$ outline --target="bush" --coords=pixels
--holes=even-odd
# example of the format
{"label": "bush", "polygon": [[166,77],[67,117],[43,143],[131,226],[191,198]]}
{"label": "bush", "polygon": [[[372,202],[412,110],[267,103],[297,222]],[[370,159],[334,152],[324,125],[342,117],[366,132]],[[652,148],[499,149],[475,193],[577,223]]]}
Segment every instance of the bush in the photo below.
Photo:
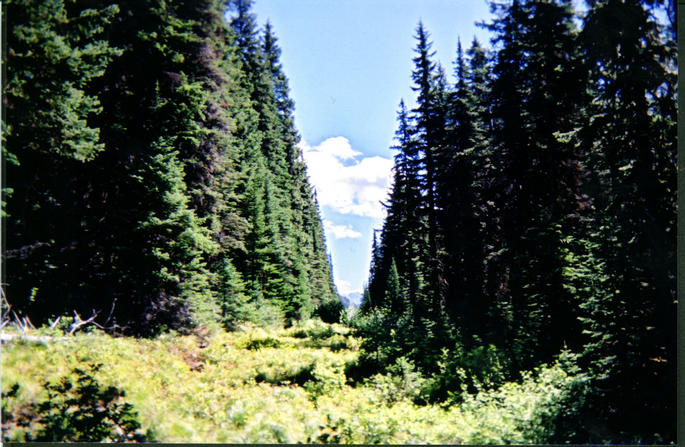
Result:
{"label": "bush", "polygon": [[425,403],[424,399],[420,396],[425,380],[420,373],[416,371],[413,363],[404,357],[399,357],[395,363],[388,368],[388,374],[383,375],[378,374],[371,379],[371,383],[374,387],[381,395],[386,403],[390,405],[405,399],[421,404]]}
{"label": "bush", "polygon": [[97,382],[93,376],[100,368],[102,364],[91,364],[88,371],[74,369],[75,381],[65,376],[56,384],[45,383],[44,387],[48,394],[48,399],[38,404],[39,423],[43,426],[36,435],[35,441],[64,442],[140,442],[151,441],[152,433],[142,434],[141,425],[131,404],[121,401],[126,392],[113,386],[104,387]]}
{"label": "bush", "polygon": [[272,337],[266,337],[262,338],[252,338],[247,341],[244,347],[249,350],[256,350],[264,348],[277,348],[281,346],[281,344],[279,340]]}
{"label": "bush", "polygon": [[481,444],[489,443],[506,444],[516,443],[555,444],[573,442],[575,430],[582,427],[576,410],[582,408],[587,391],[586,386],[586,377],[581,374],[570,374],[562,361],[552,366],[542,366],[530,372],[524,372],[519,383],[509,382],[496,389],[484,391],[474,395],[466,395],[460,411],[471,419],[469,426],[473,427],[468,443]]}
{"label": "bush", "polygon": [[302,339],[309,338],[315,341],[326,339],[335,335],[335,331],[332,326],[316,319],[308,320],[302,323],[291,331],[290,336]]}
{"label": "bush", "polygon": [[284,386],[290,384],[296,384],[302,386],[311,381],[316,380],[313,372],[316,365],[314,364],[309,364],[298,367],[292,367],[287,369],[277,370],[258,370],[254,380],[258,383],[263,382],[275,385]]}
{"label": "bush", "polygon": [[37,418],[35,405],[23,403],[18,398],[20,387],[19,383],[15,383],[11,386],[3,389],[1,402],[2,426],[2,442],[24,442],[33,440],[36,429],[35,427]]}
{"label": "bush", "polygon": [[322,303],[317,310],[316,315],[323,321],[327,323],[340,323],[341,317],[344,307],[339,299],[333,299]]}
{"label": "bush", "polygon": [[331,394],[336,390],[341,389],[345,384],[345,378],[343,370],[341,366],[319,362],[312,366],[314,366],[312,370],[313,380],[305,384],[305,388],[309,393],[311,398],[315,399],[322,394]]}
{"label": "bush", "polygon": [[[461,402],[465,393],[474,394],[484,390],[492,389],[504,383],[507,378],[507,365],[503,355],[492,345],[476,344],[466,351],[460,343],[455,343],[452,349],[443,349],[438,362],[438,371],[425,383],[422,394],[428,402],[444,402],[446,406]],[[480,340],[475,340],[478,344]]]}

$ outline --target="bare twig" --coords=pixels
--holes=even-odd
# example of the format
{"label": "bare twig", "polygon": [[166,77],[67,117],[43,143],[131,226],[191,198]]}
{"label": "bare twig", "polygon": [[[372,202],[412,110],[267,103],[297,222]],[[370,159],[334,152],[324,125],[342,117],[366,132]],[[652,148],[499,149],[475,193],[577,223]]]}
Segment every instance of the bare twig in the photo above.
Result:
{"label": "bare twig", "polygon": [[49,320],[49,327],[52,329],[54,329],[60,321],[61,320],[61,316],[59,316],[53,321]]}
{"label": "bare twig", "polygon": [[28,316],[24,316],[26,317],[22,317],[23,326],[27,329],[31,329],[33,330],[37,329],[35,327],[30,320]]}
{"label": "bare twig", "polygon": [[0,329],[4,328],[10,321],[9,317],[11,306],[7,300],[4,290],[4,283],[0,287],[0,309],[1,307],[0,316]]}
{"label": "bare twig", "polygon": [[110,311],[108,316],[104,323],[105,325],[109,322],[112,317],[115,307],[117,298],[115,297],[114,297]]}
{"label": "bare twig", "polygon": [[73,333],[81,327],[93,322],[99,313],[92,309],[92,314],[87,320],[83,320],[76,310],[73,311],[75,317],[74,321],[70,327],[69,335],[73,335]]}
{"label": "bare twig", "polygon": [[24,334],[29,328],[23,318],[20,318],[14,310],[11,311],[11,312],[14,318],[14,323],[16,327],[20,329]]}

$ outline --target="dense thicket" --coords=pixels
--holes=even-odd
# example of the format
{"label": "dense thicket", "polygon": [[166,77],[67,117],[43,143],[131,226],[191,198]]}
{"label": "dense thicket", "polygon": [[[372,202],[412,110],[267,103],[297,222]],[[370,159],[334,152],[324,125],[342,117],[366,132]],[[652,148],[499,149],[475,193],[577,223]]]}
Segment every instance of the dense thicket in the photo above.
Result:
{"label": "dense thicket", "polygon": [[492,52],[486,52],[475,39],[465,55],[459,43],[453,85],[448,85],[443,69],[435,62],[428,33],[422,23],[417,27],[413,87],[417,94],[414,110],[400,104],[393,186],[380,239],[375,241],[368,289],[364,303],[365,363],[367,370],[389,368],[408,360],[434,378],[423,394],[428,399],[458,399],[458,392],[493,386],[564,354],[588,377],[586,393],[565,410],[567,420],[549,442],[658,442],[675,441],[676,351],[676,237],[676,61],[673,16],[669,27],[655,17],[674,8],[661,2],[630,0],[594,0],[581,15],[574,12],[571,0],[514,0],[490,2],[494,20],[485,25],[492,33]]}
{"label": "dense thicket", "polygon": [[317,205],[298,146],[299,137],[293,125],[293,105],[279,60],[280,52],[271,25],[259,30],[249,0],[141,0],[112,3],[106,0],[10,0],[2,4],[8,29],[3,51],[4,80],[3,163],[4,288],[14,309],[26,314],[37,324],[74,310],[87,315],[95,308],[100,323],[138,333],[216,323],[231,326],[241,321],[278,322],[307,317],[337,301]]}

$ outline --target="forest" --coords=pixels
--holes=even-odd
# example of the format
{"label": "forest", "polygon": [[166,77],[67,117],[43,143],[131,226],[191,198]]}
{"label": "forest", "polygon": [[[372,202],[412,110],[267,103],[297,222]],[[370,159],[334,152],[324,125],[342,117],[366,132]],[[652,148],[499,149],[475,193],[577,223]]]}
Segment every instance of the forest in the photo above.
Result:
{"label": "forest", "polygon": [[316,193],[309,180],[294,121],[294,109],[275,31],[269,22],[260,28],[250,0],[5,0],[2,5],[3,30],[2,67],[2,441],[88,441],[532,444],[672,444],[676,443],[677,325],[677,65],[676,6],[673,0],[585,0],[581,9],[573,0],[489,0],[491,43],[460,44],[451,69],[437,63],[429,29],[417,21],[411,83],[416,96],[398,105],[392,184],[383,225],[375,234],[368,280],[360,308],[343,308],[335,286]]}

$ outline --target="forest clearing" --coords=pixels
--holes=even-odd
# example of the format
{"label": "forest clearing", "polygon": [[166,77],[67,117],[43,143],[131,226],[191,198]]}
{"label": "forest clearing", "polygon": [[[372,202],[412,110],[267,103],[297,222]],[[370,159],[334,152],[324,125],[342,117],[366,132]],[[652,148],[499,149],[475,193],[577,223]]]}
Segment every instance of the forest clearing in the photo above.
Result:
{"label": "forest clearing", "polygon": [[[55,384],[65,377],[76,383],[75,368],[91,375],[100,387],[114,386],[126,394],[118,400],[131,404],[141,427],[138,431],[148,440],[169,443],[183,442],[260,443],[494,443],[498,444],[542,442],[548,424],[561,410],[571,381],[561,367],[542,368],[537,379],[529,378],[522,384],[506,384],[498,390],[471,396],[461,405],[444,408],[439,405],[417,404],[422,378],[406,366],[398,375],[376,375],[352,384],[344,372],[357,361],[361,339],[352,335],[350,327],[310,320],[287,329],[243,328],[231,333],[219,331],[184,336],[167,334],[154,339],[117,338],[101,333],[80,333],[68,338],[45,343],[25,342],[20,338],[3,345],[2,368],[2,388],[9,391],[18,382],[16,395],[3,395],[3,441],[58,441],[62,439],[39,436],[42,426],[36,413],[37,404],[47,398],[44,382]],[[85,441],[84,433],[86,424],[72,424],[74,440]],[[61,421],[67,420],[67,409],[63,407]],[[103,366],[93,372],[90,366],[98,364]]]}
{"label": "forest clearing", "polygon": [[[434,23],[390,0],[323,2],[281,0],[276,18],[285,38],[279,42],[273,22],[259,22],[251,0],[3,0],[2,171],[2,304],[2,441],[134,441],[247,443],[674,444],[677,436],[677,378],[685,363],[677,354],[678,202],[678,84],[675,0],[483,0],[489,16],[476,26],[488,32],[487,42],[467,35],[441,11],[451,2],[416,1],[448,30],[455,51],[440,61],[431,35]],[[391,63],[379,62],[394,42],[381,30],[390,10],[406,14],[390,27],[406,51]],[[299,133],[318,120],[336,125],[320,144]],[[296,114],[294,96],[324,100],[332,109]],[[285,64],[302,58],[304,90],[291,90]],[[346,132],[355,128],[388,141],[380,149]],[[337,78],[328,91],[315,90],[332,66]],[[340,45],[369,32],[377,37],[356,45]],[[300,31],[315,32],[316,39],[296,45]],[[311,59],[310,44],[331,44]],[[341,105],[348,98],[367,100],[352,107]],[[316,9],[316,20],[301,20]]]}

